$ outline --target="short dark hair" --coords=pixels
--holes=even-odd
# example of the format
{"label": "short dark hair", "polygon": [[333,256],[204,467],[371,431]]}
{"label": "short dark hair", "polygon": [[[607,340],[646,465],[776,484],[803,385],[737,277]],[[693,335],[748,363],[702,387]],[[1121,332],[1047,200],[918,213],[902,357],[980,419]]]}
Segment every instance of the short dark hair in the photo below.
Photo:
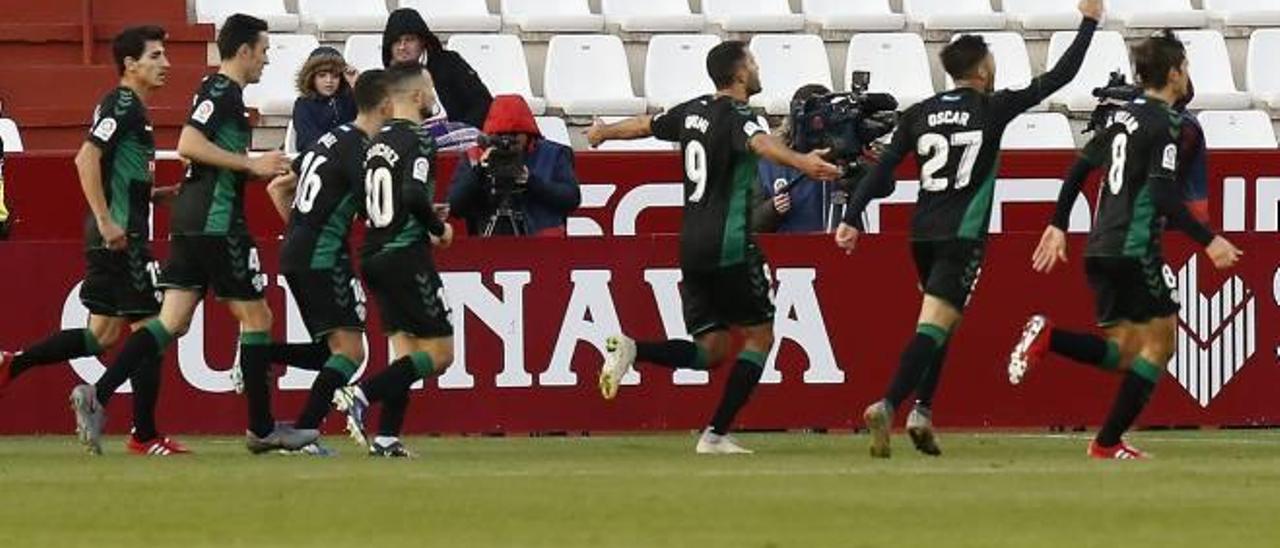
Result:
{"label": "short dark hair", "polygon": [[421,78],[426,68],[420,63],[416,61],[396,64],[385,70],[385,75],[386,81],[385,85],[388,93],[398,90],[408,82],[416,78]]}
{"label": "short dark hair", "polygon": [[353,94],[359,112],[367,112],[376,110],[388,94],[387,73],[381,69],[371,69],[360,74],[355,86]]}
{"label": "short dark hair", "polygon": [[1186,58],[1186,50],[1184,45],[1176,36],[1173,31],[1166,29],[1133,46],[1131,50],[1137,80],[1144,88],[1157,89],[1165,87],[1168,83],[1168,74],[1171,69],[1180,69]]}
{"label": "short dark hair", "polygon": [[707,56],[706,62],[708,74],[718,90],[727,88],[732,84],[741,63],[746,59],[748,52],[747,43],[740,41],[725,41],[712,48]]}
{"label": "short dark hair", "polygon": [[227,18],[217,36],[217,46],[221,60],[228,60],[234,58],[241,45],[246,45],[252,48],[257,44],[261,33],[268,31],[268,25],[266,21],[246,14],[236,13]]}
{"label": "short dark hair", "polygon": [[113,56],[119,74],[123,75],[125,71],[125,58],[140,60],[146,51],[146,43],[152,41],[164,41],[168,35],[163,28],[153,25],[128,27],[115,37],[112,44]]}
{"label": "short dark hair", "polygon": [[797,89],[792,98],[792,104],[807,100],[812,97],[831,94],[831,90],[824,85],[820,84],[807,84]]}
{"label": "short dark hair", "polygon": [[961,36],[943,48],[940,56],[945,70],[953,80],[960,80],[970,77],[988,55],[990,50],[988,44],[981,36],[967,34]]}

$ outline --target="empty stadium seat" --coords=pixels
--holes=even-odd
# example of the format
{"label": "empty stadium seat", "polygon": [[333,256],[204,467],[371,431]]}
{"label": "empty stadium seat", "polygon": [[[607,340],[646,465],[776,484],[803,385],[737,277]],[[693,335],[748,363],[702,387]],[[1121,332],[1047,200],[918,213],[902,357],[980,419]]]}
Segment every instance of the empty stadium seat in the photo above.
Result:
{"label": "empty stadium seat", "polygon": [[870,71],[870,91],[892,93],[899,102],[899,109],[903,110],[912,105],[935,94],[925,44],[918,33],[868,33],[853,36],[849,44],[847,59],[843,76],[844,80],[843,90],[848,91],[849,87],[848,79],[853,71]]}
{"label": "empty stadium seat", "polygon": [[256,108],[266,115],[291,115],[293,104],[298,95],[295,86],[296,75],[310,54],[320,44],[315,36],[308,34],[271,34],[268,61],[259,83],[247,86],[244,92],[244,101],[246,106]]}
{"label": "empty stadium seat", "polygon": [[1069,30],[1078,28],[1081,18],[1076,0],[1003,0],[1002,7],[1004,13],[1009,20],[1018,24],[1022,29],[1031,30]]}
{"label": "empty stadium seat", "polygon": [[353,35],[348,37],[345,43],[343,55],[348,64],[355,67],[361,72],[372,69],[383,69],[382,58],[382,35]]}
{"label": "empty stadium seat", "polygon": [[471,35],[455,35],[448,41],[448,48],[460,54],[477,72],[492,94],[515,94],[523,96],[536,116],[545,113],[546,102],[533,94],[523,45],[517,36],[508,34],[473,34]]}
{"label": "empty stadium seat", "polygon": [[790,112],[790,102],[796,90],[807,84],[820,84],[830,89],[834,88],[824,42],[818,35],[778,34],[755,35],[750,42],[750,48],[759,67],[762,92],[751,98],[751,105],[762,108],[770,115],[784,115]]}
{"label": "empty stadium seat", "polygon": [[1256,100],[1266,103],[1271,109],[1280,109],[1280,73],[1275,64],[1275,53],[1280,50],[1280,29],[1265,29],[1254,31],[1250,39],[1248,50],[1247,69],[1247,88]]}
{"label": "empty stadium seat", "polygon": [[1231,61],[1224,38],[1221,33],[1215,30],[1187,30],[1176,32],[1178,38],[1186,45],[1190,74],[1195,86],[1195,98],[1189,107],[1198,110],[1204,109],[1223,110],[1243,109],[1251,106],[1252,100],[1249,94],[1241,91],[1237,88],[1232,71]]}
{"label": "empty stadium seat", "polygon": [[[1124,39],[1118,31],[1096,31],[1082,68],[1074,80],[1050,98],[1050,104],[1064,106],[1074,111],[1092,111],[1096,105],[1096,101],[1092,94],[1093,89],[1105,85],[1111,72],[1119,70],[1132,82],[1132,74],[1127,47]],[[1052,67],[1060,59],[1075,37],[1076,32],[1056,32],[1051,37],[1047,61],[1047,66]]]}
{"label": "empty stadium seat", "polygon": [[544,92],[549,106],[561,109],[568,115],[632,115],[645,112],[647,104],[645,99],[634,96],[628,63],[621,39],[613,35],[561,35],[552,38],[548,47],[544,78]]}
{"label": "empty stadium seat", "polygon": [[1193,9],[1189,0],[1107,0],[1107,16],[1109,20],[1119,22],[1128,27],[1141,28],[1194,28],[1204,26],[1207,20],[1205,12]]}
{"label": "empty stadium seat", "polygon": [[662,109],[714,91],[715,87],[707,72],[705,59],[708,51],[721,42],[720,38],[713,35],[655,35],[649,42],[646,59],[644,90],[650,108]]}
{"label": "empty stadium seat", "polygon": [[400,0],[400,8],[411,8],[420,12],[433,32],[497,32],[501,30],[502,21],[500,16],[490,13],[485,0]]}
{"label": "empty stadium seat", "polygon": [[383,0],[297,0],[299,17],[304,24],[313,24],[321,32],[360,32],[383,31],[389,15],[386,4]]}
{"label": "empty stadium seat", "polygon": [[1035,150],[1058,149],[1075,149],[1075,144],[1073,130],[1067,117],[1060,113],[1031,113],[1018,116],[1006,128],[1001,145],[1003,150]]}
{"label": "empty stadium seat", "polygon": [[290,155],[295,155],[299,152],[297,148],[297,136],[293,120],[291,119],[287,126],[283,146],[284,153]]}
{"label": "empty stadium seat", "polygon": [[3,141],[3,147],[5,154],[20,152],[25,151],[19,130],[16,124],[13,120],[5,118],[0,118],[0,141]]}
{"label": "empty stadium seat", "polygon": [[[967,33],[979,35],[986,41],[997,64],[995,88],[1000,89],[1017,89],[1027,87],[1033,76],[1027,46],[1021,35],[1014,32],[988,32],[986,33]],[[953,79],[948,75],[946,79],[949,88],[954,87]],[[951,41],[957,39],[964,34],[956,34]]]}
{"label": "empty stadium seat", "polygon": [[1202,111],[1197,117],[1204,131],[1206,144],[1210,149],[1277,149],[1277,139],[1270,117],[1266,112],[1249,110],[1250,111]]}
{"label": "empty stadium seat", "polygon": [[1203,5],[1209,16],[1220,21],[1229,26],[1280,26],[1280,4],[1273,0],[1204,0]]}
{"label": "empty stadium seat", "polygon": [[892,12],[888,0],[860,0],[855,2],[846,0],[802,0],[802,10],[807,22],[818,25],[822,30],[897,31],[905,26],[905,16]]}
{"label": "empty stadium seat", "polygon": [[591,14],[587,0],[501,0],[501,9],[504,23],[517,27],[521,32],[601,32],[605,26],[603,16]]}
{"label": "empty stadium seat", "polygon": [[702,10],[708,22],[720,26],[722,30],[730,32],[784,32],[802,30],[805,24],[805,15],[792,13],[788,0],[702,0]]}
{"label": "empty stadium seat", "polygon": [[298,16],[287,11],[284,0],[195,0],[195,9],[197,22],[204,23],[210,23],[220,26],[228,16],[237,13],[249,14],[267,21],[270,30],[276,32],[292,32],[297,30],[299,26],[299,20]]}
{"label": "empty stadium seat", "polygon": [[[595,150],[606,151],[670,151],[678,148],[678,143],[665,141],[652,137],[633,140],[620,140],[608,141],[602,144]],[[615,123],[625,119],[624,117],[602,117],[601,122],[608,124]]]}
{"label": "empty stadium seat", "polygon": [[558,117],[536,117],[535,120],[538,128],[544,139],[568,146],[572,146],[570,135],[565,121]]}
{"label": "empty stadium seat", "polygon": [[925,30],[965,30],[998,29],[1003,28],[1006,23],[1005,15],[993,11],[989,0],[903,0],[903,11],[909,22],[922,25]]}
{"label": "empty stadium seat", "polygon": [[706,24],[704,15],[691,13],[688,0],[602,0],[601,6],[606,25],[618,25],[623,32],[701,32]]}

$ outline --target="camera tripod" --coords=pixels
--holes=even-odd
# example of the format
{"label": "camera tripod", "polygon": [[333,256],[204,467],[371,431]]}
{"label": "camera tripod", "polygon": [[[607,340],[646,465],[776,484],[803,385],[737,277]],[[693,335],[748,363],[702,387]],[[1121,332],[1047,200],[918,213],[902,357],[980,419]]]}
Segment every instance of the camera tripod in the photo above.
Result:
{"label": "camera tripod", "polygon": [[523,212],[512,207],[511,199],[509,195],[501,202],[485,224],[482,235],[488,238],[496,233],[506,235],[506,232],[498,232],[499,227],[510,227],[509,235],[518,236],[525,236],[527,231]]}

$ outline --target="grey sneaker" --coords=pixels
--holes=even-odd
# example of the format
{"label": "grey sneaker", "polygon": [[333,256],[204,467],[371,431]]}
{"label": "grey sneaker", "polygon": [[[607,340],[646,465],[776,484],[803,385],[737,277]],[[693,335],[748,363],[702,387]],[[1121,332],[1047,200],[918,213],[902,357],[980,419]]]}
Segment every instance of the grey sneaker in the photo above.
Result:
{"label": "grey sneaker", "polygon": [[882,401],[877,401],[866,408],[863,417],[871,437],[870,450],[870,455],[875,458],[889,458],[891,454],[890,445],[890,432],[892,416],[887,405]]}
{"label": "grey sneaker", "polygon": [[375,442],[369,445],[369,455],[372,457],[395,458],[416,458],[416,455],[405,447],[399,439],[395,439],[386,444]]}
{"label": "grey sneaker", "polygon": [[942,453],[932,426],[931,413],[927,408],[916,406],[909,415],[907,421],[907,432],[916,449],[921,453],[931,456],[940,456]]}
{"label": "grey sneaker", "polygon": [[321,457],[334,457],[338,455],[337,451],[331,449],[321,444],[317,441],[296,450],[280,449],[277,452],[283,455]]}
{"label": "grey sneaker", "polygon": [[104,408],[100,405],[96,398],[96,391],[93,385],[83,384],[74,388],[69,397],[71,408],[75,414],[76,422],[76,429],[79,440],[86,448],[90,454],[102,455],[101,438],[107,419]]}
{"label": "grey sneaker", "polygon": [[318,429],[296,429],[289,425],[277,423],[272,431],[267,436],[260,438],[251,431],[246,431],[246,447],[251,453],[258,454],[280,449],[295,451],[314,443],[319,439],[320,433]]}
{"label": "grey sneaker", "polygon": [[347,386],[335,391],[333,402],[335,409],[347,415],[347,429],[350,436],[357,444],[363,447],[371,446],[364,428],[364,420],[369,404],[359,386]]}

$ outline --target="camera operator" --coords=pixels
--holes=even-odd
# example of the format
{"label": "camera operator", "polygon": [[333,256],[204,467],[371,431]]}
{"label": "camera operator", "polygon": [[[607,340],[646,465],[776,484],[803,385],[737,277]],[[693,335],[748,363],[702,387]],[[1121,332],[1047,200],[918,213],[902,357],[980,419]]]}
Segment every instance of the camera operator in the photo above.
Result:
{"label": "camera operator", "polygon": [[483,128],[486,136],[481,145],[467,152],[465,161],[460,163],[449,190],[450,215],[463,219],[471,235],[565,235],[566,216],[580,205],[581,195],[574,168],[572,148],[542,139],[532,114],[523,98],[517,95],[500,95],[494,100]]}
{"label": "camera operator", "polygon": [[[754,230],[761,233],[819,233],[827,231],[831,224],[826,220],[831,209],[832,195],[838,188],[839,183],[813,180],[792,167],[780,165],[762,158],[759,162],[759,199],[754,209],[752,222]],[[811,97],[832,93],[824,85],[810,84],[797,89],[791,103],[803,102]],[[795,122],[793,117],[788,117],[779,135],[782,141],[791,142],[791,132]]]}

